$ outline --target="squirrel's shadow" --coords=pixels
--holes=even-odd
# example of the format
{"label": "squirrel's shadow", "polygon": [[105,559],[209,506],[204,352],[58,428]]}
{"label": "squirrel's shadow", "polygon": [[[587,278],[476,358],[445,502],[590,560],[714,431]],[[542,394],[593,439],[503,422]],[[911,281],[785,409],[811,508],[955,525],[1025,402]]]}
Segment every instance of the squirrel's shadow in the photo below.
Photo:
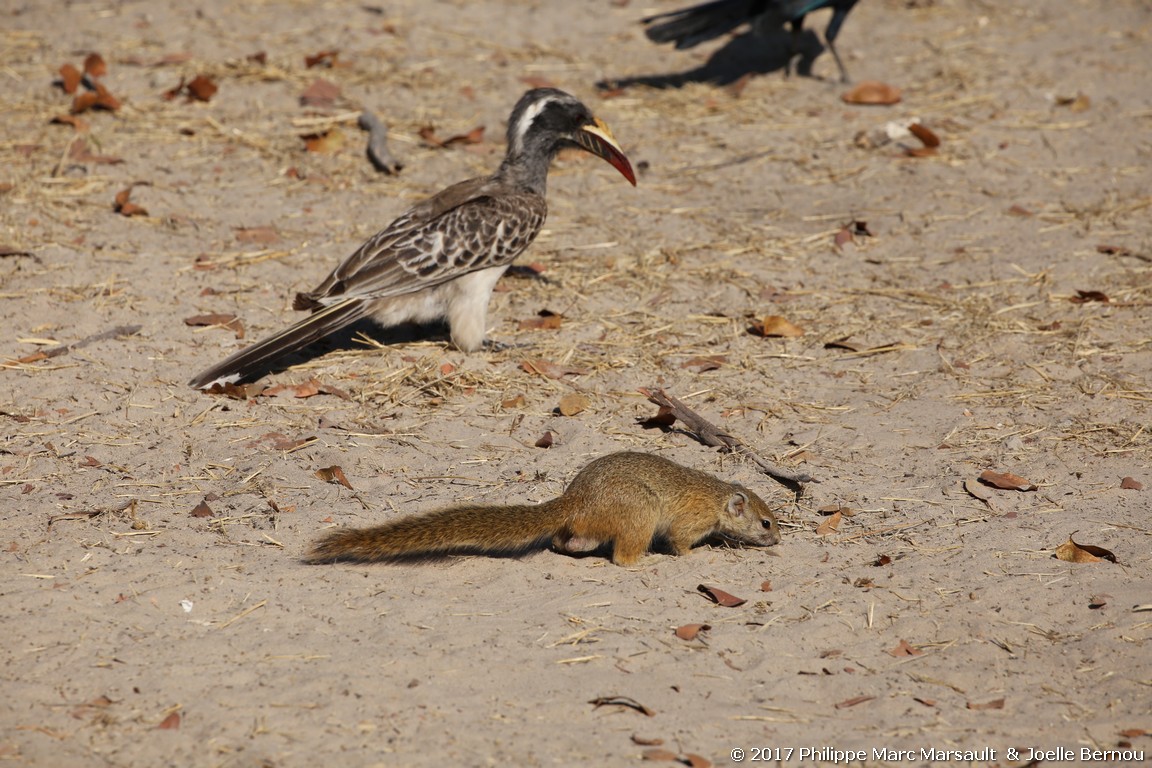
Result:
{"label": "squirrel's shadow", "polygon": [[[525,546],[500,549],[467,546],[455,547],[448,551],[436,552],[421,552],[386,556],[369,562],[352,557],[337,557],[321,560],[304,559],[305,564],[326,565],[339,563],[352,564],[416,564],[442,562],[460,557],[483,557],[503,560],[520,558],[545,551],[556,555],[580,560],[588,558],[605,560],[611,562],[614,550],[613,542],[606,542],[586,551],[561,551],[552,546],[549,537],[543,537],[539,540]],[[775,550],[726,538],[721,534],[711,534],[693,548],[707,546],[718,548],[763,550],[775,556]],[[650,544],[649,553],[671,557],[675,555],[668,540],[658,533]]]}
{"label": "squirrel's shadow", "polygon": [[793,54],[791,32],[782,28],[765,35],[748,32],[735,36],[714,52],[703,65],[686,71],[605,79],[595,84],[602,90],[611,90],[641,85],[659,89],[680,88],[689,83],[707,83],[720,86],[731,85],[747,75],[760,75],[787,69],[794,55],[799,56],[796,72],[800,76],[811,77],[814,60],[826,49],[814,31],[807,29],[802,31],[798,50]]}

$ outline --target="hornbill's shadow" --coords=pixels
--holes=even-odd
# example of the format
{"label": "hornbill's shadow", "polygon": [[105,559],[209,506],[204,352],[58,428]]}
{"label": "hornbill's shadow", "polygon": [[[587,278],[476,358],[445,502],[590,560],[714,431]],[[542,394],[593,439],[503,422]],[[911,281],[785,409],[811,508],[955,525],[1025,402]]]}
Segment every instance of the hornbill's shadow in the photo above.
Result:
{"label": "hornbill's shadow", "polygon": [[[281,373],[295,366],[310,362],[334,351],[343,350],[363,350],[376,345],[387,347],[425,341],[450,343],[450,328],[446,320],[424,323],[409,322],[387,327],[381,326],[369,317],[359,320],[344,328],[334,331],[304,347],[269,361],[240,381],[247,382],[255,381],[268,375]],[[507,270],[506,277],[539,281],[545,284],[553,284],[552,279],[524,266],[513,264]],[[485,340],[485,346],[501,350],[510,346]]]}
{"label": "hornbill's shadow", "polygon": [[[250,375],[243,378],[242,382],[255,381],[268,375],[281,373],[295,366],[310,362],[335,351],[365,350],[378,345],[387,347],[422,341],[449,341],[449,328],[446,322],[432,322],[423,324],[407,323],[384,328],[368,317],[327,335],[308,345],[270,361]],[[365,338],[370,340],[371,346],[365,342]]]}
{"label": "hornbill's shadow", "polygon": [[[803,29],[794,55],[792,47],[792,33],[782,27],[767,34],[744,33],[733,37],[713,53],[703,65],[687,71],[606,79],[596,84],[600,89],[605,90],[641,85],[659,89],[680,88],[689,83],[705,83],[722,86],[731,85],[747,75],[758,75],[787,70],[793,57],[797,56],[796,75],[812,77],[812,66],[815,60],[826,48],[813,30]],[[680,53],[669,48],[672,56]]]}

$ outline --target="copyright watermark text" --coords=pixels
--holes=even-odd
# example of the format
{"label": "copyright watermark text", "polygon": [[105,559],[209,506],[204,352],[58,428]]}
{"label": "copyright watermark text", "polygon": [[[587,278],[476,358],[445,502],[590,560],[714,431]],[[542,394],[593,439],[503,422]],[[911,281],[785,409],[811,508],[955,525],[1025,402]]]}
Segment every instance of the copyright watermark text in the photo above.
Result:
{"label": "copyright watermark text", "polygon": [[827,747],[822,748],[760,747],[735,747],[729,752],[733,762],[768,762],[785,764],[791,761],[816,761],[840,765],[846,765],[868,761],[905,762],[994,762],[1001,756],[1008,761],[1085,762],[1144,762],[1146,751],[1133,749],[1103,750],[1084,747],[1076,749],[1063,747],[1050,749],[1030,748],[989,748],[964,750],[931,748],[909,749],[874,748],[867,750],[845,750]]}

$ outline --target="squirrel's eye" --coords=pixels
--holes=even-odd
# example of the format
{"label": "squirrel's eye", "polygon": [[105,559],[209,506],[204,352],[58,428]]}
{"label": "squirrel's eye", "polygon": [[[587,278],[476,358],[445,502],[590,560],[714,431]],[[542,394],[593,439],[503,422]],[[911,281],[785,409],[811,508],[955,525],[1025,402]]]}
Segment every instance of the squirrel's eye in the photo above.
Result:
{"label": "squirrel's eye", "polygon": [[769,519],[762,519],[762,526],[766,529],[771,530],[772,526],[772,521]]}

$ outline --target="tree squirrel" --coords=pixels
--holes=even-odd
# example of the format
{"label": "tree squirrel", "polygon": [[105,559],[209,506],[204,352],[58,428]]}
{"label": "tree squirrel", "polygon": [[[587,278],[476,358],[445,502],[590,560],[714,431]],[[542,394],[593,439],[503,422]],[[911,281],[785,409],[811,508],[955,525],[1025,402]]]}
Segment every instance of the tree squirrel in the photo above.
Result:
{"label": "tree squirrel", "polygon": [[526,550],[551,537],[554,549],[567,554],[586,553],[612,541],[612,561],[619,566],[637,565],[657,534],[666,537],[674,555],[687,554],[694,545],[713,535],[732,541],[762,546],[776,545],[780,540],[778,524],[768,505],[748,489],[649,453],[618,452],[595,459],[577,474],[560,497],[539,504],[502,506],[460,505],[407,517],[374,527],[333,531],[318,541],[304,561],[310,563],[341,561],[371,562],[456,551],[513,552]]}

